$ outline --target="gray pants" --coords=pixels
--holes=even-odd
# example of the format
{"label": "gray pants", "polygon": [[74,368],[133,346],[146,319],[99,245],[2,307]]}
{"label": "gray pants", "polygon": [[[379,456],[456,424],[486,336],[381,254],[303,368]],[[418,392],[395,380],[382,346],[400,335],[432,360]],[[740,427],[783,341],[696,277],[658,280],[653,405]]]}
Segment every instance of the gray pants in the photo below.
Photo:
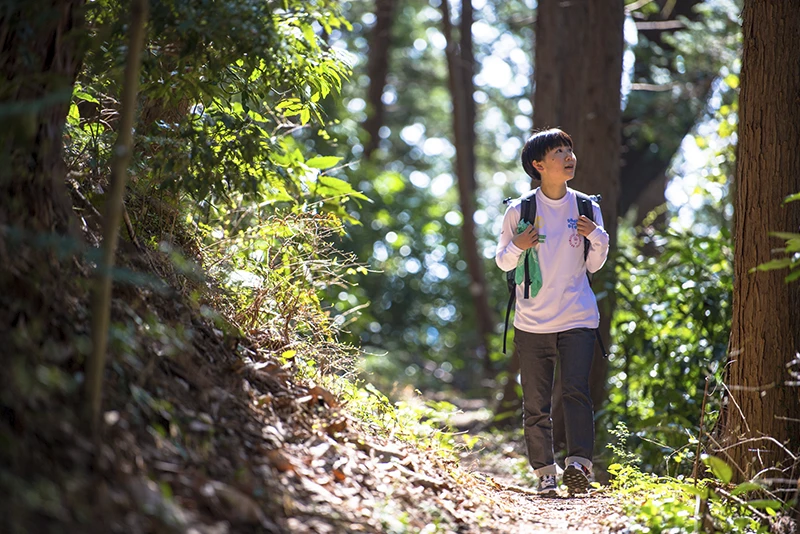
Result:
{"label": "gray pants", "polygon": [[554,459],[551,412],[556,360],[559,364],[567,446],[566,464],[577,461],[591,470],[594,444],[594,416],[589,387],[589,377],[594,350],[595,331],[587,328],[579,328],[557,333],[543,334],[528,333],[515,328],[515,345],[518,352],[523,398],[523,411],[524,433],[529,461],[537,476],[545,474],[556,474],[557,470]]}

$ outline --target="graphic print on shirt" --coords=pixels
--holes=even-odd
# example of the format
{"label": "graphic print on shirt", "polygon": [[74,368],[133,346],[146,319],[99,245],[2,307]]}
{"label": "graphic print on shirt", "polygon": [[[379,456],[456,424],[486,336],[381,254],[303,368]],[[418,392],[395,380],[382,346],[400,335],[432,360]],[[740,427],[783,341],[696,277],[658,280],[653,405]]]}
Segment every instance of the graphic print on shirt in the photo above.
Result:
{"label": "graphic print on shirt", "polygon": [[544,223],[543,218],[539,215],[537,215],[534,220],[534,226],[538,233],[539,231],[539,243],[544,243],[546,240],[546,234],[541,233],[543,229]]}
{"label": "graphic print on shirt", "polygon": [[580,247],[581,241],[580,237],[577,231],[577,219],[571,218],[567,218],[567,228],[574,231],[569,238],[569,244],[574,248]]}

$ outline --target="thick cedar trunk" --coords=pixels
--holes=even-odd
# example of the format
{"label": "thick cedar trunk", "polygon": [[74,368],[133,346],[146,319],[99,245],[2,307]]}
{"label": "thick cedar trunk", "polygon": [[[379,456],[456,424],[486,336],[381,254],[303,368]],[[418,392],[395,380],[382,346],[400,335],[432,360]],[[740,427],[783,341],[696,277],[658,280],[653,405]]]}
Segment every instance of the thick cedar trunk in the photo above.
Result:
{"label": "thick cedar trunk", "polygon": [[456,151],[456,170],[460,204],[463,218],[462,229],[462,242],[471,282],[470,287],[478,330],[478,344],[476,351],[479,357],[483,359],[486,375],[491,375],[491,363],[488,351],[488,338],[493,332],[494,325],[487,295],[483,259],[478,249],[474,219],[476,186],[475,175],[475,106],[473,98],[473,85],[474,63],[471,32],[473,12],[469,2],[463,3],[460,26],[460,46],[454,39],[448,3],[446,0],[441,3],[443,18],[443,28],[447,43],[446,51],[449,74],[449,86],[453,103],[453,126]]}
{"label": "thick cedar trunk", "polygon": [[[0,104],[11,110],[0,127],[0,337],[4,342],[0,356],[4,373],[0,373],[0,410],[3,414],[3,427],[10,421],[23,421],[25,412],[32,406],[23,393],[39,362],[53,355],[52,347],[73,335],[63,294],[71,273],[71,263],[59,260],[57,252],[78,244],[79,235],[65,181],[66,169],[62,157],[62,138],[74,82],[82,60],[83,0],[52,1],[43,6],[38,2],[14,2],[0,10]],[[1,463],[16,456],[10,449],[4,448]]]}
{"label": "thick cedar trunk", "polygon": [[368,136],[364,152],[364,158],[369,160],[380,142],[379,132],[384,122],[384,108],[382,97],[386,83],[389,61],[389,53],[391,49],[391,35],[395,0],[376,0],[376,20],[370,41],[367,65],[367,74],[369,78],[369,84],[367,96],[368,110],[369,115],[364,124],[364,128]]}
{"label": "thick cedar trunk", "polygon": [[[743,12],[743,51],[740,102],[739,140],[736,177],[733,314],[728,375],[729,393],[722,426],[727,446],[744,439],[770,436],[798,453],[800,445],[800,387],[789,387],[786,364],[800,351],[800,283],[784,283],[786,271],[750,272],[752,268],[773,258],[772,249],[781,245],[780,239],[768,237],[770,231],[797,232],[800,225],[800,203],[780,204],[787,195],[800,191],[800,120],[800,11],[794,3],[781,0],[747,0]],[[767,440],[738,445],[723,453],[740,467],[739,476],[750,476],[768,466],[775,466],[789,459],[781,449]],[[795,471],[784,478],[798,478]]]}
{"label": "thick cedar trunk", "polygon": [[[576,178],[568,185],[590,194],[602,194],[601,204],[605,228],[611,237],[609,254],[612,259],[615,252],[620,181],[621,117],[620,100],[620,87],[622,68],[624,8],[622,0],[578,0],[571,2],[556,0],[540,0],[536,27],[534,117],[534,128],[561,127],[573,137],[578,163]],[[608,346],[610,319],[614,306],[613,277],[613,260],[595,277],[594,290],[606,294],[599,302],[601,315],[600,333]],[[599,409],[605,400],[607,363],[597,347],[590,383],[595,408]],[[554,439],[557,446],[564,442],[563,423],[560,395],[557,390],[554,395]]]}
{"label": "thick cedar trunk", "polygon": [[[81,30],[83,23],[83,0],[62,0],[50,3],[45,10],[35,3],[16,3],[0,12],[0,75],[4,81],[0,90],[0,103],[17,103],[19,112],[7,118],[0,132],[0,224],[29,231],[67,233],[71,225],[71,203],[65,185],[65,168],[62,157],[62,137],[74,83],[82,61]],[[0,259],[4,254],[5,245],[0,237]]]}

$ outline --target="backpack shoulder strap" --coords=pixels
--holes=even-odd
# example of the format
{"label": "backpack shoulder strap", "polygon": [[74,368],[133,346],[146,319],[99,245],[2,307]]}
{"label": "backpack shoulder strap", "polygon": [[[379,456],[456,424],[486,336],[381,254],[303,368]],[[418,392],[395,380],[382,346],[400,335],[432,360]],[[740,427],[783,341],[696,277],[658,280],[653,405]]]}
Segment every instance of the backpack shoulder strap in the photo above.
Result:
{"label": "backpack shoulder strap", "polygon": [[526,221],[532,224],[535,219],[537,210],[536,203],[536,197],[535,193],[529,197],[522,200],[521,203],[521,212],[520,221]]}
{"label": "backpack shoulder strap", "polygon": [[[506,354],[506,341],[510,315],[516,300],[516,293],[515,270],[506,272],[507,285],[509,292],[509,300],[508,300],[503,337],[503,353]],[[535,194],[521,200],[520,207],[520,220],[532,223],[535,219],[536,215],[536,201]],[[529,285],[529,281],[527,277],[527,263],[525,267],[527,285]],[[506,199],[503,203],[507,203],[511,199]]]}
{"label": "backpack shoulder strap", "polygon": [[[592,221],[594,221],[594,216],[592,202],[595,201],[599,201],[599,196],[590,196],[578,191],[575,191],[576,198],[579,215],[583,215]],[[590,247],[590,243],[588,239],[584,237],[584,259],[588,258],[588,254]]]}
{"label": "backpack shoulder strap", "polygon": [[[594,222],[594,216],[592,202],[600,202],[602,198],[600,195],[587,195],[579,191],[575,191],[579,214],[585,216]],[[595,330],[596,340],[600,347],[603,357],[607,359],[608,355],[598,327]],[[588,256],[590,244],[588,239],[584,237],[584,261]],[[587,276],[591,286],[592,280],[592,276],[587,270]]]}
{"label": "backpack shoulder strap", "polygon": [[597,201],[598,196],[590,196],[578,191],[575,191],[578,210],[580,215],[584,215],[591,220],[594,221],[594,216],[593,212],[592,201]]}

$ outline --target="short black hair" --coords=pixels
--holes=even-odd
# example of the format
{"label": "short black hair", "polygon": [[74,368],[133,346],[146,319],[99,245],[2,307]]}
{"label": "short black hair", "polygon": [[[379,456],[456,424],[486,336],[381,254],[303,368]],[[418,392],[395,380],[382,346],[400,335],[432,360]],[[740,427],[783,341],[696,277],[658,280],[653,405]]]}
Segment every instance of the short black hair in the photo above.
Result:
{"label": "short black hair", "polygon": [[524,146],[521,153],[521,159],[523,168],[528,175],[533,179],[541,180],[541,176],[531,163],[534,161],[541,161],[548,152],[555,148],[566,146],[572,149],[573,145],[572,138],[565,132],[557,128],[552,128],[535,132],[529,137]]}

